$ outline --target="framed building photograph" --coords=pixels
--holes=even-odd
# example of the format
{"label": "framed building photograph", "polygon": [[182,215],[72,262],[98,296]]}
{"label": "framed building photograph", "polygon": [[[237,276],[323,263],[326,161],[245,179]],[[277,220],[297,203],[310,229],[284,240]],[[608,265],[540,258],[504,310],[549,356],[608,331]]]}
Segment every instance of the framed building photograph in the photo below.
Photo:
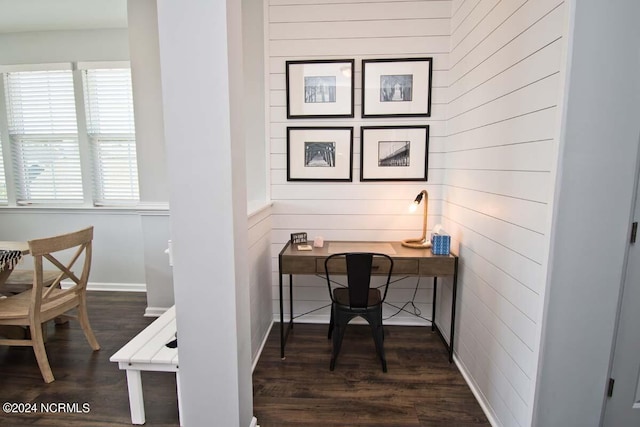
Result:
{"label": "framed building photograph", "polygon": [[323,60],[301,61],[286,61],[286,93],[287,119],[306,118],[354,118],[354,59],[350,60]]}
{"label": "framed building photograph", "polygon": [[352,181],[353,127],[287,127],[287,181]]}
{"label": "framed building photograph", "polygon": [[361,127],[361,135],[360,159],[361,163],[360,176],[360,181],[427,181],[429,128],[428,124],[414,126],[387,126]]}
{"label": "framed building photograph", "polygon": [[431,116],[432,58],[406,58],[404,59],[374,59],[362,61],[362,117],[427,117]]}

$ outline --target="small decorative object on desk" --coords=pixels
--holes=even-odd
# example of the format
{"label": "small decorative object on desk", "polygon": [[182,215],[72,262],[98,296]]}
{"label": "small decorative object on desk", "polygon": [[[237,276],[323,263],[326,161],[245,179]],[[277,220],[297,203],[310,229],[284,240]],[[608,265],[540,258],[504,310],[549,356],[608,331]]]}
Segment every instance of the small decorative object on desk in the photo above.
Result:
{"label": "small decorative object on desk", "polygon": [[305,232],[299,232],[297,233],[292,233],[290,237],[290,240],[292,244],[306,244],[307,242],[307,233]]}
{"label": "small decorative object on desk", "polygon": [[450,251],[450,236],[443,230],[441,225],[439,224],[435,226],[433,231],[431,235],[431,241],[432,245],[431,249],[433,254],[438,255],[449,255]]}
{"label": "small decorative object on desk", "polygon": [[13,269],[17,265],[21,258],[23,254],[19,251],[9,250],[0,250],[0,271],[2,271],[6,268],[9,269]]}

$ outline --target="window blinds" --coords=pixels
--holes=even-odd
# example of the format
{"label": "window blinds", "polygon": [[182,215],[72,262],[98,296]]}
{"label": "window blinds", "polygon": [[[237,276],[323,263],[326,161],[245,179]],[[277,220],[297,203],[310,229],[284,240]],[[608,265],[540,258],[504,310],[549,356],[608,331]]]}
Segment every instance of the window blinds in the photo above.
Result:
{"label": "window blinds", "polygon": [[4,166],[4,162],[2,150],[2,142],[0,139],[0,204],[6,204],[8,201],[6,185],[5,176]]}
{"label": "window blinds", "polygon": [[83,196],[77,125],[72,71],[67,70],[10,72],[5,74],[5,81],[8,121],[13,166],[16,183],[16,203],[21,204],[51,201],[61,202],[70,201],[81,201]]}
{"label": "window blinds", "polygon": [[83,73],[87,126],[93,160],[95,204],[109,204],[115,202],[137,201],[139,198],[134,119],[130,68],[119,69],[84,69]]}

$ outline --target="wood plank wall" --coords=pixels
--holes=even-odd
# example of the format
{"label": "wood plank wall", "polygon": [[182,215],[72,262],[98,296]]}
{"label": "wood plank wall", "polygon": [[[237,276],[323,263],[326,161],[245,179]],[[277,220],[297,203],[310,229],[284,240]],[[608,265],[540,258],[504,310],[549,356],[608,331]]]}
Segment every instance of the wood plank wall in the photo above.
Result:
{"label": "wood plank wall", "polygon": [[562,86],[560,71],[564,46],[565,6],[562,0],[454,0],[452,4],[451,41],[445,158],[445,182],[442,193],[442,212],[444,224],[452,233],[461,258],[458,335],[456,341],[458,358],[496,420],[503,426],[527,426],[531,423],[545,280],[553,184],[557,154],[558,104]]}
{"label": "wood plank wall", "polygon": [[[447,0],[410,1],[398,0],[375,1],[347,0],[268,0],[268,53],[270,129],[271,198],[274,203],[272,240],[273,304],[275,316],[279,313],[278,298],[277,255],[292,232],[306,231],[309,237],[322,236],[326,240],[398,240],[420,236],[422,227],[421,212],[410,214],[407,206],[423,188],[430,193],[429,228],[440,222],[443,178],[443,150],[446,134],[445,119],[451,2]],[[432,117],[418,119],[361,119],[361,59],[386,58],[433,57]],[[355,119],[286,120],[285,61],[311,59],[355,59]],[[359,182],[360,168],[360,126],[430,124],[429,182]],[[330,183],[314,182],[286,182],[286,126],[310,126],[354,126],[353,182]],[[315,276],[296,279],[294,315],[305,313],[326,305],[329,301],[325,282]],[[414,291],[418,285],[415,303],[424,315],[431,312],[431,280],[423,279],[419,282],[414,278],[396,282],[387,300],[399,307],[412,300]],[[402,312],[388,321],[409,324],[425,324],[423,320]],[[328,308],[306,315],[301,321],[314,322],[328,322]],[[387,306],[386,317],[393,315],[397,310]]]}
{"label": "wood plank wall", "polygon": [[[406,213],[407,203],[424,187],[430,193],[429,228],[440,222],[453,235],[453,246],[461,256],[456,344],[457,360],[496,425],[530,426],[538,355],[553,190],[557,152],[558,121],[566,6],[562,0],[433,0],[411,1],[339,0],[268,0],[268,52],[272,218],[272,244],[273,312],[278,316],[277,254],[293,232],[301,231],[335,240],[400,240],[421,233],[420,215]],[[361,60],[367,58],[429,56],[434,58],[432,117],[425,119],[360,119]],[[323,120],[286,120],[285,60],[355,58],[355,119]],[[428,183],[359,183],[360,125],[425,124],[431,125]],[[354,182],[334,184],[286,182],[286,126],[354,126]],[[325,283],[316,277],[296,281],[294,314],[309,312],[327,303]],[[444,281],[439,298],[440,326],[447,331],[452,281]],[[400,305],[411,299],[416,282],[409,278],[394,285],[391,301]],[[431,281],[421,281],[416,303],[423,313],[431,312]],[[326,322],[328,315],[326,308],[304,317],[306,321]],[[421,322],[404,313],[390,320],[407,324]]]}
{"label": "wood plank wall", "polygon": [[262,344],[270,329],[273,317],[271,298],[271,273],[271,207],[269,206],[249,215],[248,220],[249,259],[247,265],[249,272],[251,327],[251,346],[252,362],[256,364]]}

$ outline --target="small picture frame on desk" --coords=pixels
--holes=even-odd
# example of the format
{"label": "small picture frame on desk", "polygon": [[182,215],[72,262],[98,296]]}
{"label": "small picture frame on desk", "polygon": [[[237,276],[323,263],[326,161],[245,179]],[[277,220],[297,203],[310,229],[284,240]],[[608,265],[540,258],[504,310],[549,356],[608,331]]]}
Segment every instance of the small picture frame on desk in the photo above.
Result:
{"label": "small picture frame on desk", "polygon": [[300,244],[306,244],[307,242],[307,233],[305,232],[300,232],[296,233],[291,233],[290,238],[291,244],[295,245]]}

